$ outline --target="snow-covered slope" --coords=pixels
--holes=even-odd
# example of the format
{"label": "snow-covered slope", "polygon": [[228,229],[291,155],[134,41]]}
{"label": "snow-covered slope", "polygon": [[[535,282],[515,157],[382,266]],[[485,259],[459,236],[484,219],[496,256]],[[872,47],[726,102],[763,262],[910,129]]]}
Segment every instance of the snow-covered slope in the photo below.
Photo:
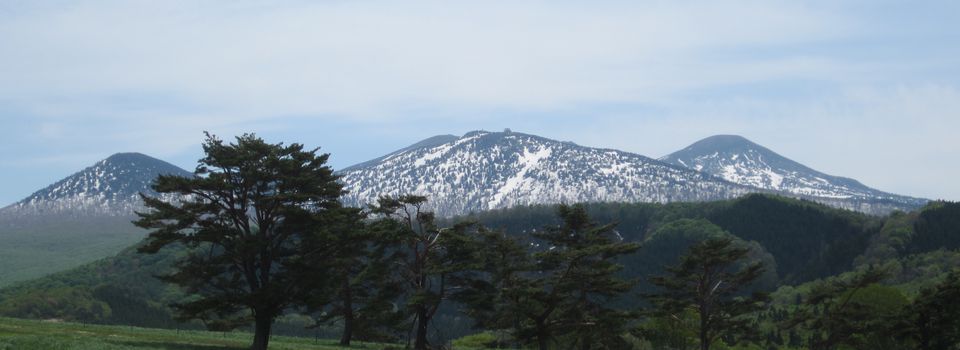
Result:
{"label": "snow-covered slope", "polygon": [[449,135],[434,137],[383,157],[347,168],[340,172],[347,193],[343,198],[346,205],[374,204],[379,195],[420,194],[429,196],[432,207],[440,217],[526,204],[620,201],[644,202],[700,201],[732,198],[755,190],[696,171],[666,164],[644,156],[615,150],[592,148],[520,133],[475,131],[458,138]]}
{"label": "snow-covered slope", "polygon": [[193,176],[189,172],[163,161],[138,153],[118,153],[34,193],[25,199],[0,210],[0,220],[10,220],[35,216],[42,216],[48,219],[57,217],[116,216],[133,216],[133,210],[142,206],[138,192],[154,194],[150,186],[158,174],[172,174],[186,176]]}
{"label": "snow-covered slope", "polygon": [[911,210],[923,205],[928,200],[886,193],[866,186],[853,179],[828,175],[805,166],[782,156],[741,136],[731,135],[716,135],[704,139],[660,159],[665,162],[705,172],[735,183],[780,192],[786,195],[809,199],[836,206],[871,213],[882,214],[894,209]]}

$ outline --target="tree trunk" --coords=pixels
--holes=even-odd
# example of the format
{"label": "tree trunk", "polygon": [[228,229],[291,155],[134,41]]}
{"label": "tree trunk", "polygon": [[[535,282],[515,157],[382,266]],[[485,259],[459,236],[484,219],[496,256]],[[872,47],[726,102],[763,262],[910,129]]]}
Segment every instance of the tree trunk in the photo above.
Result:
{"label": "tree trunk", "polygon": [[344,315],[343,313],[344,326],[341,338],[339,344],[342,346],[349,346],[352,339],[352,335],[354,330],[354,322],[355,324],[352,302],[352,291],[349,283],[349,279],[345,277],[343,285],[343,293]]}
{"label": "tree trunk", "polygon": [[[590,336],[592,330],[588,330],[588,331],[581,334],[580,341],[580,350],[590,350],[591,342]],[[579,301],[581,309],[583,310],[585,314],[589,313],[589,307],[585,287],[581,287]],[[587,325],[584,319],[581,319],[581,323],[584,324],[583,327],[593,327],[588,325]]]}
{"label": "tree trunk", "polygon": [[254,340],[250,350],[267,350],[270,337],[273,319],[272,317],[262,316],[255,316],[255,329]]}
{"label": "tree trunk", "polygon": [[351,314],[351,317],[344,317],[344,326],[341,338],[339,344],[342,346],[350,346],[354,329],[354,321]]}
{"label": "tree trunk", "polygon": [[514,350],[522,350],[522,345],[519,338],[522,330],[521,326],[521,322],[519,316],[514,317],[514,323],[513,328],[514,326],[513,345]]}
{"label": "tree trunk", "polygon": [[417,312],[417,318],[416,335],[414,349],[417,350],[426,350],[428,347],[427,337],[428,329],[428,312],[426,306],[419,306]]}
{"label": "tree trunk", "polygon": [[709,350],[710,346],[710,343],[708,335],[708,321],[710,316],[708,307],[702,304],[700,310],[700,327],[699,331],[700,347],[701,350]]}
{"label": "tree trunk", "polygon": [[539,350],[548,350],[548,347],[547,338],[545,337],[538,336],[538,346]]}
{"label": "tree trunk", "polygon": [[929,315],[925,312],[921,311],[917,323],[917,327],[919,331],[919,350],[928,350],[932,348],[930,342],[931,338],[929,330],[927,326],[929,322]]}
{"label": "tree trunk", "polygon": [[538,346],[539,350],[548,350],[548,345],[549,335],[543,322],[537,322],[537,338]]}

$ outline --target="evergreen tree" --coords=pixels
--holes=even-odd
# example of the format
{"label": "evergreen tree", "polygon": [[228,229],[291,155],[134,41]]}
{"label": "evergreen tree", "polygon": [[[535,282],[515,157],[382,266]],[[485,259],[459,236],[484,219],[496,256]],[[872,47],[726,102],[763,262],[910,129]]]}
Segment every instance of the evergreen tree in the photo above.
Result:
{"label": "evergreen tree", "polygon": [[387,233],[383,228],[365,222],[366,215],[359,208],[341,208],[332,213],[321,229],[304,239],[303,249],[311,252],[302,263],[304,278],[315,283],[305,302],[310,313],[318,314],[316,326],[338,321],[343,326],[339,345],[348,346],[354,338],[373,341],[391,340],[403,316],[394,307],[394,301],[401,295],[401,285],[392,270],[397,257],[397,252],[384,237]]}
{"label": "evergreen tree", "polygon": [[175,264],[175,271],[161,278],[183,287],[192,297],[175,306],[181,319],[201,319],[213,328],[228,329],[254,321],[255,329],[252,349],[266,349],[274,320],[306,290],[289,264],[299,257],[298,244],[307,233],[314,229],[318,216],[339,205],[338,198],[342,191],[331,168],[326,165],[328,154],[316,155],[317,149],[306,151],[301,144],[269,144],[250,133],[236,138],[236,143],[227,144],[208,133],[203,146],[205,157],[200,160],[192,178],[169,176],[158,176],[153,188],[161,197],[142,196],[149,211],[140,213],[135,225],[151,230],[144,245],[138,249],[143,253],[156,253],[165,247],[186,246],[190,251]]}
{"label": "evergreen tree", "polygon": [[748,315],[762,308],[767,299],[766,294],[756,292],[749,296],[741,296],[743,290],[754,282],[764,271],[761,263],[753,263],[734,271],[736,265],[747,257],[750,249],[736,246],[732,238],[723,237],[708,239],[693,245],[676,266],[667,267],[668,276],[652,277],[650,282],[664,290],[660,293],[647,296],[657,307],[656,313],[666,317],[675,317],[690,309],[694,309],[699,319],[696,328],[701,349],[708,350],[714,342],[721,338],[736,340],[752,340],[760,336],[751,326]]}
{"label": "evergreen tree", "polygon": [[520,312],[523,306],[522,293],[527,281],[527,276],[534,268],[528,246],[519,239],[500,231],[487,230],[482,227],[479,233],[478,265],[477,263],[478,275],[469,281],[468,287],[454,295],[454,299],[466,306],[465,313],[474,320],[476,328],[488,330],[504,330],[511,333],[514,347],[518,349],[522,346],[519,340],[523,327]]}
{"label": "evergreen tree", "polygon": [[898,328],[902,334],[915,341],[917,350],[945,350],[960,349],[960,297],[960,271],[955,270],[947,275],[946,279],[935,287],[922,290],[910,308],[905,308]]}
{"label": "evergreen tree", "polygon": [[377,224],[392,227],[391,235],[384,238],[395,243],[400,255],[397,265],[401,268],[398,272],[406,286],[408,306],[413,313],[414,333],[414,349],[423,350],[429,348],[428,327],[444,300],[448,298],[468,283],[467,272],[475,269],[476,255],[479,249],[474,241],[478,225],[471,222],[462,222],[448,228],[440,228],[436,223],[434,214],[424,208],[426,197],[413,195],[405,195],[397,198],[381,197],[378,204],[373,207],[373,213],[386,217]]}
{"label": "evergreen tree", "polygon": [[868,298],[862,298],[866,291],[888,276],[887,272],[872,266],[848,278],[835,278],[815,284],[803,304],[785,325],[789,328],[800,325],[816,337],[809,339],[809,348],[814,349],[832,349],[841,344],[855,348],[863,348],[870,338],[890,334],[890,314],[897,311],[874,307]]}
{"label": "evergreen tree", "polygon": [[524,339],[536,339],[539,350],[546,350],[557,335],[564,334],[569,335],[571,344],[585,350],[595,346],[602,348],[616,348],[624,346],[621,339],[627,321],[635,317],[632,313],[609,307],[611,301],[631,289],[636,282],[618,277],[617,272],[623,267],[614,260],[621,256],[635,252],[640,245],[622,241],[614,231],[615,224],[597,225],[590,221],[583,205],[568,206],[560,205],[557,212],[563,224],[532,235],[548,248],[533,255],[536,265],[531,279],[517,283],[516,291],[520,297],[521,312],[525,320]]}
{"label": "evergreen tree", "polygon": [[633,331],[641,338],[650,341],[655,349],[689,350],[696,348],[698,335],[695,331],[697,321],[697,317],[693,311],[689,309],[679,314],[669,315],[658,315],[654,317],[649,317]]}

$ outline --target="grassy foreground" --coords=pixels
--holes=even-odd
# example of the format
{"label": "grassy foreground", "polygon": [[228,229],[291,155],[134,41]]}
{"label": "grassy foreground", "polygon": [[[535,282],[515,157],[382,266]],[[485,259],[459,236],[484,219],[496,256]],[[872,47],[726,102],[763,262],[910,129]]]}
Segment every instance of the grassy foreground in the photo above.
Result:
{"label": "grassy foreground", "polygon": [[[244,332],[234,332],[228,333],[140,328],[124,326],[110,326],[4,318],[0,318],[0,350],[149,350],[201,350],[246,349],[252,340],[252,335]],[[324,350],[345,349],[335,345],[336,341],[332,340],[274,336],[271,340],[270,349],[283,350],[287,349]],[[382,349],[384,345],[376,344],[368,344],[364,346],[359,343],[351,348]]]}

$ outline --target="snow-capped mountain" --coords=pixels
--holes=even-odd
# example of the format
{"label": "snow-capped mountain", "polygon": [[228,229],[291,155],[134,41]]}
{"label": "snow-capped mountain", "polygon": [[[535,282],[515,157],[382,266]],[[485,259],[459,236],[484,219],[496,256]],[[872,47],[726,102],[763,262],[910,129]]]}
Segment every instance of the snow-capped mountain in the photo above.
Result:
{"label": "snow-capped mountain", "polygon": [[169,163],[138,153],[118,153],[34,193],[23,200],[0,210],[0,220],[29,216],[60,217],[113,216],[133,216],[133,210],[142,207],[138,192],[155,194],[150,187],[154,179],[160,174],[171,174],[185,176],[192,176],[192,174]]}
{"label": "snow-capped mountain", "polygon": [[158,174],[170,174],[188,176],[192,174],[170,164],[139,153],[116,154],[34,193],[21,201],[0,209],[0,254],[8,268],[0,269],[0,286],[67,269],[110,256],[140,241],[147,232],[132,225],[135,210],[143,208],[138,192],[154,194],[149,187]]}
{"label": "snow-capped mountain", "polygon": [[928,200],[891,194],[868,187],[853,179],[828,175],[805,166],[782,156],[741,136],[731,135],[716,135],[704,139],[660,159],[665,162],[708,173],[735,183],[780,192],[786,195],[809,199],[831,205],[864,212],[882,214],[895,209],[904,210],[916,209]]}
{"label": "snow-capped mountain", "polygon": [[731,198],[757,190],[682,167],[670,165],[644,156],[621,151],[586,147],[506,130],[502,132],[474,131],[459,137],[449,135],[433,137],[383,157],[344,169],[340,173],[347,193],[343,198],[346,205],[363,205],[375,202],[380,195],[418,194],[427,195],[433,210],[440,216],[450,216],[485,210],[529,204],[620,201],[639,202],[705,201]]}

